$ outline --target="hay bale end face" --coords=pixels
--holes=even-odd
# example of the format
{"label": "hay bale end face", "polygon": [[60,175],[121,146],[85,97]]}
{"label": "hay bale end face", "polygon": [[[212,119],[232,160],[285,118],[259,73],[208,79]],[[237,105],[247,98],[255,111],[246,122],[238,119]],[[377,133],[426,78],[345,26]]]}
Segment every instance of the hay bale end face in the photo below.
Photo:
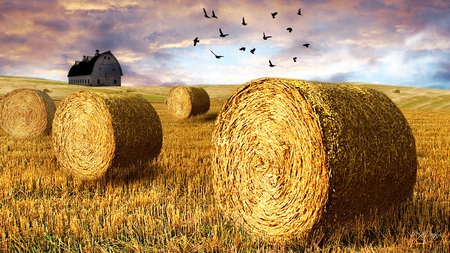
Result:
{"label": "hay bale end face", "polygon": [[177,118],[181,119],[185,119],[192,116],[206,113],[210,107],[210,98],[207,92],[203,88],[197,87],[176,86],[170,90],[167,101],[167,105],[170,113]]}
{"label": "hay bale end face", "polygon": [[35,137],[44,134],[48,134],[51,132],[52,122],[56,108],[55,104],[49,95],[39,90],[27,89],[17,89],[6,94],[1,103],[1,126],[9,135],[20,138]]}
{"label": "hay bale end face", "polygon": [[229,97],[218,116],[213,133],[213,163],[215,196],[224,214],[247,229],[274,241],[282,242],[298,240],[317,231],[326,231],[340,225],[349,227],[359,216],[370,217],[375,210],[380,214],[405,200],[412,194],[417,172],[417,160],[414,137],[404,116],[388,97],[377,91],[349,85],[306,82],[301,80],[270,78],[266,78],[247,82]]}
{"label": "hay bale end face", "polygon": [[158,156],[162,146],[162,128],[160,118],[151,104],[144,99],[137,96],[110,94],[95,92],[81,91],[69,95],[62,100],[55,114],[52,139],[57,159],[61,166],[75,176],[84,179],[91,180],[100,178],[107,174],[126,173],[126,166],[139,161],[148,161]]}

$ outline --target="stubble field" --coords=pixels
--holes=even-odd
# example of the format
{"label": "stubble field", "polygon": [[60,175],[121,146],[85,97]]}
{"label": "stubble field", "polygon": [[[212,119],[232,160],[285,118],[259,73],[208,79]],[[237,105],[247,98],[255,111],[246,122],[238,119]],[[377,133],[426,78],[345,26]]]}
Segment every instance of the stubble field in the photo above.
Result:
{"label": "stubble field", "polygon": [[391,92],[397,87],[383,86],[373,86],[383,91],[400,107],[413,130],[416,142],[419,166],[417,180],[413,197],[388,220],[379,220],[345,231],[338,228],[326,238],[314,238],[302,245],[272,245],[264,239],[250,235],[223,217],[214,200],[211,167],[211,135],[214,125],[214,121],[226,98],[237,86],[205,86],[211,97],[211,108],[207,114],[184,120],[176,120],[170,116],[163,101],[171,87],[138,88],[126,87],[111,88],[107,87],[95,88],[48,83],[44,80],[7,78],[1,79],[0,97],[13,88],[24,87],[45,90],[58,103],[66,95],[77,90],[94,89],[112,93],[124,93],[137,94],[151,101],[161,119],[163,128],[163,145],[161,153],[155,161],[137,165],[137,172],[124,178],[106,178],[92,182],[81,181],[67,174],[59,167],[54,154],[50,136],[42,136],[31,139],[18,139],[10,137],[0,129],[0,251],[33,252],[111,252],[115,251],[142,252],[258,252],[301,251],[326,252],[330,251],[353,252],[402,252],[407,251],[450,252],[450,109],[450,94],[442,91],[399,88],[401,93]]}

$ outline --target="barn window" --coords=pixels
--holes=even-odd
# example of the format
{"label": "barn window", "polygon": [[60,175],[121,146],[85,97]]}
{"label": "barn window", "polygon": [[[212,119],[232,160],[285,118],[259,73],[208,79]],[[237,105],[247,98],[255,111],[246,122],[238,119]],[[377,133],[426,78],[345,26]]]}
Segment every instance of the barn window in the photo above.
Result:
{"label": "barn window", "polygon": [[114,80],[114,84],[116,84],[117,83],[115,78]]}
{"label": "barn window", "polygon": [[101,67],[98,69],[101,70]]}
{"label": "barn window", "polygon": [[100,84],[100,80],[98,78],[97,80],[97,84]]}
{"label": "barn window", "polygon": [[110,57],[108,57],[108,60],[110,60]]}

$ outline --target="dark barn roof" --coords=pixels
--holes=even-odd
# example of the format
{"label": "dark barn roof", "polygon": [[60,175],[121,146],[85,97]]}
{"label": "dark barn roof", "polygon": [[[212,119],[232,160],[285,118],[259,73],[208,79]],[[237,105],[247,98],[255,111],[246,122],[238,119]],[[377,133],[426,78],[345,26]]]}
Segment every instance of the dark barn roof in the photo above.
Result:
{"label": "dark barn roof", "polygon": [[[87,75],[88,75],[92,74],[93,68],[96,61],[100,56],[107,53],[112,55],[113,54],[109,51],[102,53],[95,56],[90,59],[91,60],[86,61],[84,60],[79,62],[78,64],[74,64],[70,69],[68,75],[68,77],[74,76]],[[120,70],[120,74],[123,75],[122,72],[120,65],[119,64]]]}
{"label": "dark barn roof", "polygon": [[100,55],[98,55],[94,57],[89,61],[82,61],[77,64],[73,65],[70,69],[68,75],[68,77],[72,76],[89,75],[92,73],[93,68],[96,61]]}

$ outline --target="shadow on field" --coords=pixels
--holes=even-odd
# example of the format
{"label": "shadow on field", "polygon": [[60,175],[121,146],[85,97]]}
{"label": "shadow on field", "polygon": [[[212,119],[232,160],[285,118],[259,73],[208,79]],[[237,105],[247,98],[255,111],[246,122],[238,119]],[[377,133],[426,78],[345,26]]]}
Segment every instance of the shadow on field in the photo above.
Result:
{"label": "shadow on field", "polygon": [[161,173],[162,169],[156,160],[152,161],[135,163],[123,168],[117,167],[113,169],[115,171],[109,175],[105,177],[105,180],[111,181],[115,183],[119,183],[123,182],[130,183],[143,180],[151,182]]}
{"label": "shadow on field", "polygon": [[429,252],[436,250],[436,252],[443,252],[447,249],[445,243],[450,237],[450,218],[446,212],[445,203],[430,201],[419,199],[409,199],[408,201],[398,206],[383,216],[378,216],[371,222],[362,222],[354,228],[336,230],[335,232],[327,235],[320,244],[322,246],[334,245],[336,246],[355,247],[362,249],[368,245],[375,247],[383,247],[387,241],[395,242],[401,247],[410,248],[419,248]]}
{"label": "shadow on field", "polygon": [[209,121],[215,121],[218,116],[218,115],[217,111],[216,113],[207,114],[203,117],[202,118],[203,121],[211,122]]}

